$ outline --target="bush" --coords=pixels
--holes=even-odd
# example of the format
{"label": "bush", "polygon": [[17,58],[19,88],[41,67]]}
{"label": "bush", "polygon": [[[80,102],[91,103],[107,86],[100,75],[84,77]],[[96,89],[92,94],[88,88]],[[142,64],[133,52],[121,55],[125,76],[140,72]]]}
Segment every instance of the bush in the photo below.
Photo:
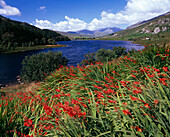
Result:
{"label": "bush", "polygon": [[90,65],[91,63],[95,64],[96,61],[95,61],[94,57],[95,53],[86,53],[88,54],[84,55],[84,58],[86,59],[82,60],[81,65]]}
{"label": "bush", "polygon": [[53,71],[61,66],[61,65],[66,66],[68,62],[68,59],[64,57],[62,57],[62,53],[60,52],[49,52],[47,53],[43,53],[35,54],[31,56],[26,56],[24,60],[22,62],[22,66],[23,64],[21,71],[21,75],[22,81],[26,82],[37,81],[42,81],[46,75],[48,75]]}
{"label": "bush", "polygon": [[123,55],[126,55],[126,48],[124,47],[119,46],[117,47],[113,47],[113,52],[114,58],[117,58]]}
{"label": "bush", "polygon": [[95,59],[98,61],[103,62],[105,62],[108,61],[106,60],[111,61],[114,57],[113,51],[109,49],[110,50],[102,49],[104,48],[100,49],[96,52]]}

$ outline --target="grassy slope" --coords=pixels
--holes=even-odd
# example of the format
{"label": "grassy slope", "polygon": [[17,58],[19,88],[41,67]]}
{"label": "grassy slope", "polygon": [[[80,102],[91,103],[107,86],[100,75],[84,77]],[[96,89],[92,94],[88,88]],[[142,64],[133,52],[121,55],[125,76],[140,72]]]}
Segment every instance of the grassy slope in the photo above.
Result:
{"label": "grassy slope", "polygon": [[112,61],[105,64],[101,63],[94,65],[79,67],[67,67],[61,68],[53,73],[47,78],[45,83],[40,83],[37,92],[18,93],[3,99],[0,104],[1,132],[3,135],[10,136],[14,133],[21,134],[21,133],[39,136],[43,135],[50,136],[98,136],[96,135],[105,137],[114,135],[121,136],[127,135],[136,137],[153,136],[169,136],[169,112],[168,108],[169,104],[170,66],[169,50],[162,48],[154,47],[150,47],[140,52],[136,52]]}

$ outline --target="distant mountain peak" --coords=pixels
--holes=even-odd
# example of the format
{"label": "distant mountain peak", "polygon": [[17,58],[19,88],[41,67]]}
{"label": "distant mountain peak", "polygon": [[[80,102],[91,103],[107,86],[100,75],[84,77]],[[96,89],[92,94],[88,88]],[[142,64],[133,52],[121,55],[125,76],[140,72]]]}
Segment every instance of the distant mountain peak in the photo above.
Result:
{"label": "distant mountain peak", "polygon": [[117,32],[123,30],[117,27],[105,27],[107,28],[103,28],[98,30],[91,30],[85,29],[77,31],[68,31],[68,33],[76,34],[85,35],[93,37],[103,36],[106,35]]}

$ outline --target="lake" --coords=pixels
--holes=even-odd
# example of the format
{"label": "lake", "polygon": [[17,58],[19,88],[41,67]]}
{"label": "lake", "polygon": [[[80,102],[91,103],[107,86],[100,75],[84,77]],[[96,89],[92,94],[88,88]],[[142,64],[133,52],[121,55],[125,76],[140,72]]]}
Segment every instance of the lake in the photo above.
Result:
{"label": "lake", "polygon": [[113,49],[113,47],[121,46],[127,48],[127,50],[131,50],[133,48],[136,50],[141,50],[145,47],[130,43],[129,41],[102,41],[96,40],[98,41],[61,41],[57,43],[64,45],[67,45],[67,47],[53,48],[43,49],[39,50],[29,51],[18,53],[4,54],[0,54],[0,84],[4,84],[15,83],[16,81],[16,75],[17,77],[20,73],[20,70],[22,66],[21,63],[25,56],[40,53],[38,52],[43,52],[54,51],[52,52],[60,51],[64,54],[62,55],[66,57],[70,60],[69,61],[68,65],[72,65],[75,66],[79,63],[80,63],[83,58],[84,60],[84,55],[88,53],[89,52],[96,52],[97,50],[102,48],[107,49]]}

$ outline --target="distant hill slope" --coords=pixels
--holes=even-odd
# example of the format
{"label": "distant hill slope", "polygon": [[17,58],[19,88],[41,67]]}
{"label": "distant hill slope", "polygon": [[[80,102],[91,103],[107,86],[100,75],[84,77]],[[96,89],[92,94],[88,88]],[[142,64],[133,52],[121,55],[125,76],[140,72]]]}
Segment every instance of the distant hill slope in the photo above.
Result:
{"label": "distant hill slope", "polygon": [[43,30],[36,27],[27,23],[11,20],[7,18],[0,15],[0,52],[3,51],[12,50],[16,48],[17,47],[24,47],[40,45],[51,44],[55,43],[57,41],[65,40],[69,40],[69,38],[53,31],[45,29]]}
{"label": "distant hill slope", "polygon": [[166,15],[170,14],[170,12],[166,13],[161,15],[148,20],[139,22],[128,27],[125,29],[129,29],[138,27],[150,21],[156,20],[156,19]]}
{"label": "distant hill slope", "polygon": [[105,28],[98,30],[91,31],[86,29],[74,32],[75,31],[70,31],[66,33],[68,33],[82,35],[89,37],[97,37],[106,35],[114,33],[122,30],[122,29],[115,27],[110,28],[112,27],[107,27],[109,28]]}
{"label": "distant hill slope", "polygon": [[111,35],[108,35],[101,38],[108,39],[119,39],[135,41],[140,41],[141,44],[143,40],[144,41],[149,43],[150,42],[155,42],[161,43],[165,42],[169,43],[170,41],[170,12],[167,13],[146,21],[139,22],[133,25],[122,31],[117,32]]}

